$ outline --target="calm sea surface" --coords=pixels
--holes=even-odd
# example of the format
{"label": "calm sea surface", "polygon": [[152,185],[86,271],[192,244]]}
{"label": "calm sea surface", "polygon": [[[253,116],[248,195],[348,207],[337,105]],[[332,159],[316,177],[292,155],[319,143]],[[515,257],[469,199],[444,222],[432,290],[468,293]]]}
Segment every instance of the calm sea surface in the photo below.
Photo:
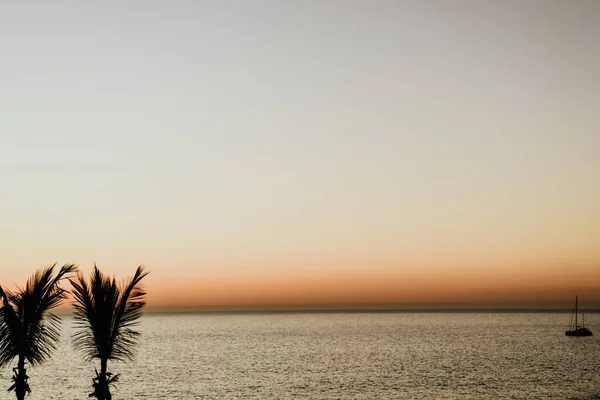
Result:
{"label": "calm sea surface", "polygon": [[[122,373],[121,379],[113,393],[113,399],[461,399],[589,399],[600,391],[600,315],[589,315],[585,322],[598,336],[587,338],[566,338],[563,333],[570,317],[566,314],[359,313],[353,314],[161,315],[146,315],[141,326],[143,335],[136,360],[131,363],[112,363],[112,372]],[[29,399],[87,399],[96,364],[85,363],[71,347],[68,336],[72,333],[72,319],[65,317],[63,343],[51,362],[28,371],[33,392]],[[1,398],[11,398],[6,390],[10,385],[11,370],[3,367],[0,371]]]}

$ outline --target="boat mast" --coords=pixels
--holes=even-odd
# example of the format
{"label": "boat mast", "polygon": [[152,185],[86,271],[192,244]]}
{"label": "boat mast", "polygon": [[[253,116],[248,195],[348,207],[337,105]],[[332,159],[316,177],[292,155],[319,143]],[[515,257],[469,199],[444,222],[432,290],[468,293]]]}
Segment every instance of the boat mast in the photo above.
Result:
{"label": "boat mast", "polygon": [[578,309],[577,311],[578,301],[578,296],[576,295],[575,312],[575,327],[577,330],[578,326],[577,321],[577,317]]}

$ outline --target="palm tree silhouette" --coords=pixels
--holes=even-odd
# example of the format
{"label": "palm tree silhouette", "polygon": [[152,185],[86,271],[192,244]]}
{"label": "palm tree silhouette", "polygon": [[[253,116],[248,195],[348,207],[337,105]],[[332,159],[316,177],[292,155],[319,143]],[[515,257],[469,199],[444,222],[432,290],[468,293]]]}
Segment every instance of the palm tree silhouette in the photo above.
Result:
{"label": "palm tree silhouette", "polygon": [[75,347],[84,353],[85,358],[90,361],[96,358],[100,359],[100,372],[96,371],[96,376],[93,380],[94,391],[88,396],[101,400],[111,400],[110,385],[118,381],[119,375],[113,375],[107,371],[108,360],[124,361],[133,359],[135,346],[141,333],[133,329],[139,322],[145,302],[143,300],[146,294],[139,283],[148,274],[142,266],[138,267],[133,277],[129,281],[116,284],[115,277],[111,278],[105,275],[94,265],[89,284],[80,272],[71,282],[73,287],[75,324],[78,330],[73,336],[73,342]]}
{"label": "palm tree silhouette", "polygon": [[15,391],[18,400],[23,400],[27,394],[31,392],[25,366],[28,361],[33,367],[40,364],[48,359],[56,348],[60,337],[60,318],[49,311],[61,304],[66,295],[66,291],[60,287],[60,281],[76,270],[76,265],[66,265],[61,268],[57,275],[53,276],[54,266],[39,270],[29,278],[24,289],[19,288],[14,293],[0,287],[0,298],[2,304],[0,310],[0,367],[9,364],[14,358],[18,358],[18,365],[14,369],[13,384],[8,391]]}

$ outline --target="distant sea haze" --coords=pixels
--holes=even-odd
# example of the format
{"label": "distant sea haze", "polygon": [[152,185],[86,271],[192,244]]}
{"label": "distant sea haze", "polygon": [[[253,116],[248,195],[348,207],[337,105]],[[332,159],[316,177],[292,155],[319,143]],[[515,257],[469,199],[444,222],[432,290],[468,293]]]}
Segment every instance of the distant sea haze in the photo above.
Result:
{"label": "distant sea haze", "polygon": [[[557,303],[525,304],[519,303],[515,304],[507,303],[475,304],[469,303],[467,304],[351,304],[329,305],[303,305],[291,306],[285,305],[225,306],[201,306],[179,307],[148,307],[144,313],[149,314],[192,313],[272,313],[310,313],[321,312],[342,313],[367,312],[382,313],[425,312],[429,313],[442,312],[460,313],[462,312],[491,313],[515,312],[567,313],[572,311],[572,304]],[[593,313],[600,313],[600,304],[592,301],[592,307],[588,306],[580,309],[580,312]],[[68,315],[70,310],[61,310],[62,315]]]}
{"label": "distant sea haze", "polygon": [[[521,302],[465,303],[400,303],[378,304],[291,304],[262,304],[248,305],[242,304],[220,305],[210,305],[158,306],[149,305],[144,309],[145,314],[199,313],[249,313],[260,312],[264,313],[277,312],[285,313],[312,312],[434,312],[523,312],[562,313],[571,312],[573,308],[573,298],[568,301],[552,302]],[[579,312],[594,313],[600,312],[600,300],[584,301],[579,303]],[[72,315],[72,309],[68,303],[58,308],[57,313],[62,316]]]}
{"label": "distant sea haze", "polygon": [[[232,313],[345,313],[465,313],[567,313],[572,311],[573,304],[566,305],[562,303],[522,304],[493,303],[491,304],[353,304],[331,305],[299,305],[295,306],[281,305],[260,305],[248,306],[244,305],[232,306],[198,306],[176,307],[156,307],[150,306],[145,308],[144,314],[149,315],[161,314]],[[585,313],[600,313],[600,309],[596,302],[592,302],[592,306],[579,307],[579,311]],[[70,316],[73,312],[72,308],[67,306],[57,309],[55,313],[60,316]]]}

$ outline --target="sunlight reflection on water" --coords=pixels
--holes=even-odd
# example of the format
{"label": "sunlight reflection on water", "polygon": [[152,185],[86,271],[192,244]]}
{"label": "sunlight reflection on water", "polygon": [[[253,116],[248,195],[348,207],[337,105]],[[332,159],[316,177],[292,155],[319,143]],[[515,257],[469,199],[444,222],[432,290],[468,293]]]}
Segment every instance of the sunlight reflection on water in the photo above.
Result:
{"label": "sunlight reflection on water", "polygon": [[[584,399],[600,391],[599,377],[600,343],[595,336],[588,338],[568,338],[563,335],[568,316],[564,314],[483,314],[373,313],[369,314],[259,314],[237,315],[148,315],[143,318],[141,344],[135,361],[131,363],[113,363],[110,371],[123,374],[113,394],[113,399],[289,399],[294,398],[327,399],[484,399]],[[87,399],[96,364],[85,363],[71,347],[67,336],[72,333],[72,320],[65,317],[63,341],[53,360],[41,367],[28,370],[33,393],[28,399]],[[589,315],[589,327],[600,335],[600,315]],[[0,369],[0,385],[10,386],[11,369]]]}

